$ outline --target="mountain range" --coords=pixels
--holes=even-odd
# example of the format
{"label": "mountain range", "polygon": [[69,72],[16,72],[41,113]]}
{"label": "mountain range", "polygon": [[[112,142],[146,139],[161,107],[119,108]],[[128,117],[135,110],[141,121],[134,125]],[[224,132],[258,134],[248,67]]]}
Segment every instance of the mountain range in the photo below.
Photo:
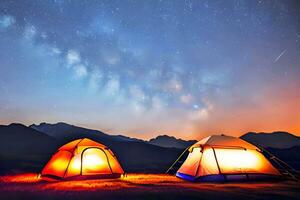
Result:
{"label": "mountain range", "polygon": [[[86,137],[107,145],[116,155],[125,171],[130,172],[140,172],[163,173],[174,161],[182,152],[186,148],[196,142],[196,140],[190,140],[188,141],[165,135],[158,136],[148,141],[129,137],[121,135],[110,135],[100,131],[80,127],[61,122],[55,124],[43,123],[37,125],[33,124],[28,127],[21,124],[0,125],[0,172],[4,173],[8,172],[25,171],[40,171],[47,161],[57,149],[61,145],[73,140]],[[273,152],[298,167],[300,159],[298,153],[300,149],[299,137],[293,135],[285,132],[275,132],[273,133],[248,133],[240,137],[241,138],[260,147],[268,148]],[[288,155],[294,155],[292,160]]]}
{"label": "mountain range", "polygon": [[[122,142],[139,142],[151,144],[157,146],[168,148],[173,148],[184,149],[198,141],[196,140],[185,140],[176,138],[172,136],[164,135],[160,135],[147,141],[135,138],[131,138],[126,136],[120,135],[110,135],[97,130],[94,130],[80,127],[61,122],[55,124],[43,123],[37,125],[33,124],[28,127],[36,130],[46,134],[58,140],[64,141],[67,140],[72,140],[83,137],[87,137],[96,138],[106,143],[106,140],[110,140]],[[249,142],[259,147],[268,148],[290,148],[296,146],[300,146],[300,137],[299,137],[287,132],[276,131],[276,132],[269,133],[261,132],[257,133],[253,132],[249,132],[241,136],[240,138]]]}
{"label": "mountain range", "polygon": [[110,135],[97,130],[94,130],[76,126],[61,122],[54,124],[45,123],[41,123],[38,125],[33,124],[28,127],[31,128],[43,133],[45,133],[50,136],[59,140],[70,140],[79,138],[84,137],[96,137],[100,139],[100,138],[104,140],[110,140],[128,142],[145,142],[142,140],[121,135]]}
{"label": "mountain range", "polygon": [[249,132],[239,138],[241,138],[259,147],[268,148],[266,147],[273,148],[290,148],[296,146],[300,146],[300,137],[294,135],[287,132],[283,132],[278,131],[270,133],[259,132],[261,133]]}
{"label": "mountain range", "polygon": [[104,144],[110,148],[118,158],[123,168],[127,172],[146,172],[163,173],[179,155],[183,149],[173,148],[166,148],[150,144],[145,141],[124,136],[112,136],[99,131],[84,128],[62,123],[52,124],[42,123],[39,125],[32,125],[28,127],[21,124],[11,124],[6,126],[2,125],[0,128],[0,147],[0,172],[15,171],[21,170],[28,171],[40,171],[45,164],[50,158],[59,146],[76,139],[83,138],[88,138]]}

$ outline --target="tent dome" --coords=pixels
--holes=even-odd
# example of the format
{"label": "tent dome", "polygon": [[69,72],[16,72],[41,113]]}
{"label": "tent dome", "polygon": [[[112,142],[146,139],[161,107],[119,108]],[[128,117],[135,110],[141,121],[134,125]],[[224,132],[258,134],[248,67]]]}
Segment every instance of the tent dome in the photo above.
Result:
{"label": "tent dome", "polygon": [[260,150],[257,147],[239,138],[234,137],[225,135],[212,135],[205,138],[204,138],[193,145],[192,146],[192,147],[203,146],[219,147],[223,146],[224,147],[230,147],[243,148],[247,149]]}
{"label": "tent dome", "polygon": [[60,179],[90,177],[120,177],[124,172],[116,157],[111,150],[104,145],[96,142],[86,138],[78,139],[61,146],[48,162],[42,170],[41,175],[42,179]]}
{"label": "tent dome", "polygon": [[247,179],[269,176],[267,177],[280,175],[279,171],[268,161],[257,147],[241,139],[229,136],[221,135],[212,135],[201,140],[193,145],[189,149],[189,154],[187,158],[176,173],[176,176],[188,180],[193,180],[214,181],[236,179]]}

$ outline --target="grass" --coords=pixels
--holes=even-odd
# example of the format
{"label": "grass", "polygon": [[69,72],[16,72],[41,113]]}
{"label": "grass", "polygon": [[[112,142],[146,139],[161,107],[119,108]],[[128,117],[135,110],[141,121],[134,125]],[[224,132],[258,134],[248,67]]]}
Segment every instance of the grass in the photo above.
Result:
{"label": "grass", "polygon": [[170,175],[158,174],[129,174],[125,177],[118,179],[105,179],[83,180],[48,182],[41,181],[38,174],[29,173],[31,174],[24,174],[4,176],[0,177],[0,199],[79,199],[141,199],[145,200],[150,199],[236,199],[300,199],[300,186],[298,183],[286,181],[282,182],[238,183],[215,184],[213,183],[194,183],[185,181]]}

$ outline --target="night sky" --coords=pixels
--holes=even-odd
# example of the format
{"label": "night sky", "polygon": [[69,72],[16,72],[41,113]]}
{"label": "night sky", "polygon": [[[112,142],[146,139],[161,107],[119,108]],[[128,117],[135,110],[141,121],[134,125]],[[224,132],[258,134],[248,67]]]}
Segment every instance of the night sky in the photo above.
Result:
{"label": "night sky", "polygon": [[148,138],[161,134],[173,135],[177,137],[197,139],[207,135],[223,133],[238,136],[248,131],[269,131],[281,130],[300,135],[300,1],[257,1],[253,0],[227,1],[191,1],[187,0],[153,1],[95,1],[91,0],[65,1],[56,0],[52,1],[14,1],[0,0],[0,124],[19,122],[28,125],[33,123],[48,122],[52,123],[62,121],[76,125],[92,128],[115,134],[124,134],[135,137]]}

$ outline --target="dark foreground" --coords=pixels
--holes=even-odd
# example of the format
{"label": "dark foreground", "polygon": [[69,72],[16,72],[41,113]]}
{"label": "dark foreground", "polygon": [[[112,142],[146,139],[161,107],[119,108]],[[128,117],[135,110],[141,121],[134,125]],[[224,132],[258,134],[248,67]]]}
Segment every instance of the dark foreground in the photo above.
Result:
{"label": "dark foreground", "polygon": [[237,199],[300,199],[300,183],[289,181],[270,183],[265,182],[257,183],[229,183],[223,184],[201,183],[193,183],[184,181],[173,176],[166,175],[146,174],[129,174],[125,177],[118,179],[87,180],[79,181],[42,182],[36,174],[21,174],[23,175],[5,176],[0,177],[0,199],[64,199],[110,199],[128,199],[132,200],[137,199],[180,199],[184,200],[189,199],[223,199],[221,200]]}

